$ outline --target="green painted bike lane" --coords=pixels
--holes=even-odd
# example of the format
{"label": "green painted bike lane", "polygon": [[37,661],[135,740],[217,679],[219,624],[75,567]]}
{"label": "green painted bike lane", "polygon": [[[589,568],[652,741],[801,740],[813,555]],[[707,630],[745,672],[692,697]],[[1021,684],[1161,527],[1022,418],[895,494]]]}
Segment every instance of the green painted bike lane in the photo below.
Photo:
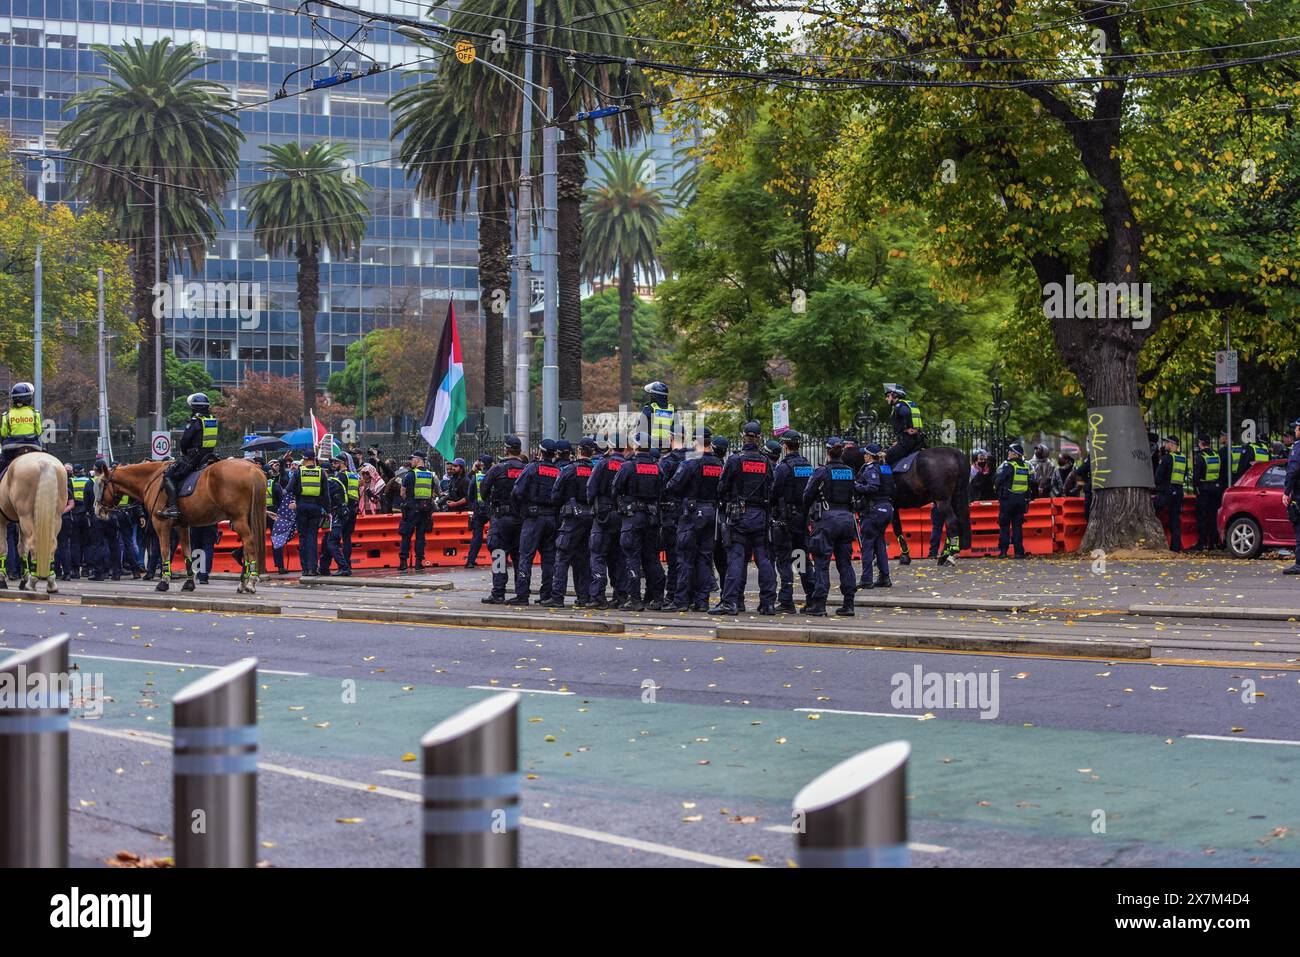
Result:
{"label": "green painted bike lane", "polygon": [[[1300,748],[1141,734],[1017,726],[982,721],[924,720],[808,713],[732,706],[643,702],[639,688],[624,698],[524,694],[519,711],[522,770],[558,792],[568,784],[662,805],[705,798],[748,799],[786,806],[803,784],[844,758],[876,744],[903,738],[913,745],[909,779],[911,817],[1058,838],[1090,837],[1191,851],[1241,852],[1278,865],[1300,866]],[[349,765],[341,776],[365,777],[357,768],[419,771],[419,762],[403,761],[430,727],[489,691],[432,685],[404,685],[385,680],[261,675],[259,702],[260,748],[265,752]],[[208,670],[85,660],[85,670],[103,673],[108,702],[96,723],[111,728],[171,733],[171,695]],[[1093,832],[1101,813],[1105,834]]]}

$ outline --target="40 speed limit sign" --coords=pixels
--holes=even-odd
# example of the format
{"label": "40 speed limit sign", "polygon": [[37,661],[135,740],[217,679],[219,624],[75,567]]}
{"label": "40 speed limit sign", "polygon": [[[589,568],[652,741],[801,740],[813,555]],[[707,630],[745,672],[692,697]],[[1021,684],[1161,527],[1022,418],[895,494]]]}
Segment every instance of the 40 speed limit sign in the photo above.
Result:
{"label": "40 speed limit sign", "polygon": [[171,455],[172,445],[170,433],[163,431],[156,431],[152,433],[151,442],[151,452],[153,461],[160,461],[168,459]]}

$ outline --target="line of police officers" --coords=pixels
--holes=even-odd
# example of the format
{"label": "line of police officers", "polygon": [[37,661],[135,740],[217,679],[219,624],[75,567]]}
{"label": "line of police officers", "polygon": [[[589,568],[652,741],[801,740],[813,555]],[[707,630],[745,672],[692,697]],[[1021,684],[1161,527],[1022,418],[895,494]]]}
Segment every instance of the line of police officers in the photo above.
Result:
{"label": "line of police officers", "polygon": [[[577,607],[706,612],[733,615],[745,610],[744,597],[749,562],[758,566],[759,615],[796,612],[793,591],[796,573],[803,587],[805,614],[826,615],[830,560],[836,560],[843,602],[836,614],[853,615],[853,595],[859,587],[890,587],[884,532],[893,516],[893,476],[878,445],[864,448],[865,463],[857,473],[840,460],[844,444],[838,437],[827,440],[828,463],[816,469],[800,453],[801,435],[790,429],[764,447],[757,422],[745,423],[742,447],[728,457],[728,441],[702,430],[689,457],[681,434],[649,417],[647,428],[613,438],[602,451],[593,435],[578,441],[543,439],[535,461],[525,461],[518,436],[505,437],[503,458],[477,473],[471,489],[477,522],[486,521],[493,582],[484,604],[526,605],[531,601],[534,558],[540,554],[540,604],[564,608],[571,577]],[[852,544],[861,540],[865,573],[860,584],[853,565]],[[514,565],[513,595],[507,597],[510,564]],[[717,589],[721,598],[710,608],[710,595]]]}

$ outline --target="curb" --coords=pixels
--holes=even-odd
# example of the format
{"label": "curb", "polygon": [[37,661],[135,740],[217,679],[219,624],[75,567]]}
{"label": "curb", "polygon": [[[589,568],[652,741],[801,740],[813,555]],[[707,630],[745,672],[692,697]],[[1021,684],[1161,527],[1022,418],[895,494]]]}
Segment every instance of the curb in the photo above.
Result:
{"label": "curb", "polygon": [[[45,601],[50,599],[50,594],[44,591],[34,592],[21,591],[14,587],[0,590],[0,600],[23,601]],[[55,592],[56,595],[67,594],[62,592]]]}
{"label": "curb", "polygon": [[1037,605],[1034,601],[1021,602],[994,600],[934,598],[900,598],[895,600],[882,596],[871,595],[865,598],[860,590],[855,596],[855,607],[875,607],[950,610],[963,610],[1001,612],[1015,612],[1032,610]]}
{"label": "curb", "polygon": [[405,581],[390,579],[372,579],[353,577],[339,577],[307,576],[298,578],[299,585],[313,586],[375,587],[379,588],[411,590],[453,590],[455,586],[452,582],[443,580]]}
{"label": "curb", "polygon": [[1288,611],[1273,609],[1259,609],[1237,606],[1225,606],[1217,607],[1209,606],[1136,604],[1127,609],[1129,614],[1141,616],[1164,617],[1219,618],[1241,620],[1294,621],[1300,619],[1300,611]]}
{"label": "curb", "polygon": [[82,605],[148,608],[152,609],[227,612],[261,615],[280,615],[282,606],[275,604],[247,602],[228,599],[210,599],[163,595],[101,594],[80,594],[80,601]]}
{"label": "curb", "polygon": [[624,621],[592,619],[545,615],[518,615],[486,612],[474,613],[440,610],[417,611],[370,608],[338,608],[335,614],[339,620],[366,620],[423,624],[486,626],[521,629],[540,629],[575,632],[620,634],[624,632]]}
{"label": "curb", "polygon": [[1126,659],[1150,659],[1151,648],[1144,644],[1125,644],[1113,642],[1089,642],[1047,639],[992,638],[981,636],[966,636],[857,630],[853,631],[826,628],[717,625],[715,631],[716,637],[721,640],[813,642],[875,648],[914,649],[924,651],[948,650],[1007,654]]}

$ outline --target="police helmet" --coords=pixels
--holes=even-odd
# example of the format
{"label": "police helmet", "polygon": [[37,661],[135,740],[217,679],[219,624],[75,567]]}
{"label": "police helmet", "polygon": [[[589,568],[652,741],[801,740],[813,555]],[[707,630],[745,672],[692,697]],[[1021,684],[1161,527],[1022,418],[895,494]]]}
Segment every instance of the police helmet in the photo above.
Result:
{"label": "police helmet", "polygon": [[752,420],[745,423],[742,431],[745,436],[759,436],[761,433],[761,428],[758,422]]}
{"label": "police helmet", "polygon": [[1018,443],[1013,443],[1008,446],[1008,454],[1013,453],[1022,457],[1024,456],[1024,450],[1022,445]]}
{"label": "police helmet", "polygon": [[711,440],[711,447],[715,455],[719,457],[725,456],[729,448],[729,441],[724,437],[719,436]]}
{"label": "police helmet", "polygon": [[203,393],[193,393],[187,399],[187,404],[190,409],[195,412],[206,412],[210,411],[210,402],[208,397]]}
{"label": "police helmet", "polygon": [[10,391],[10,396],[11,404],[16,407],[25,406],[30,406],[34,400],[35,390],[33,385],[29,382],[22,381],[14,384]]}
{"label": "police helmet", "polygon": [[655,381],[648,384],[644,387],[644,392],[654,398],[659,399],[667,399],[669,392],[667,385],[660,381]]}
{"label": "police helmet", "polygon": [[780,435],[780,443],[786,445],[793,447],[798,447],[802,440],[802,435],[793,429],[788,429]]}
{"label": "police helmet", "polygon": [[504,437],[503,444],[506,449],[515,451],[519,451],[522,447],[522,443],[519,437],[515,435],[508,435]]}
{"label": "police helmet", "polygon": [[907,398],[907,393],[902,387],[895,383],[885,383],[884,386],[886,396],[893,394],[900,398]]}
{"label": "police helmet", "polygon": [[833,436],[826,439],[825,444],[825,448],[828,450],[835,448],[843,448],[843,440],[837,436]]}

